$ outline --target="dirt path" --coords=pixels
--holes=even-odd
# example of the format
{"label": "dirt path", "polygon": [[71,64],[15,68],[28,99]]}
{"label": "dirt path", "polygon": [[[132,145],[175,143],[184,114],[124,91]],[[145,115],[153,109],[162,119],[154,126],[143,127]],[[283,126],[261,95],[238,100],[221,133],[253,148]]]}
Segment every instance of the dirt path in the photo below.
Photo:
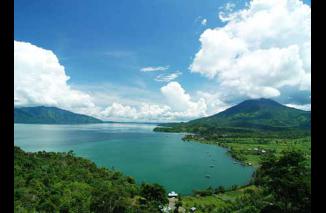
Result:
{"label": "dirt path", "polygon": [[172,198],[168,198],[169,202],[168,206],[170,207],[172,211],[175,209],[175,205],[178,199],[173,197]]}
{"label": "dirt path", "polygon": [[[178,200],[178,198],[174,198],[174,197],[172,198],[168,198],[169,202],[168,206],[171,208],[171,212],[173,212],[175,209],[176,208],[175,205]],[[178,212],[184,213],[186,212],[184,208],[183,207],[179,207]]]}

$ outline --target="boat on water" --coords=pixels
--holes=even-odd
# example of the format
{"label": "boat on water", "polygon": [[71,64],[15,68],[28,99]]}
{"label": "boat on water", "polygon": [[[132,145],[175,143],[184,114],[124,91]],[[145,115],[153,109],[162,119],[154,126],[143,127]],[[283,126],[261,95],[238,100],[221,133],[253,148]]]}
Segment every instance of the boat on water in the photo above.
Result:
{"label": "boat on water", "polygon": [[212,177],[209,175],[204,176],[207,178],[208,178]]}

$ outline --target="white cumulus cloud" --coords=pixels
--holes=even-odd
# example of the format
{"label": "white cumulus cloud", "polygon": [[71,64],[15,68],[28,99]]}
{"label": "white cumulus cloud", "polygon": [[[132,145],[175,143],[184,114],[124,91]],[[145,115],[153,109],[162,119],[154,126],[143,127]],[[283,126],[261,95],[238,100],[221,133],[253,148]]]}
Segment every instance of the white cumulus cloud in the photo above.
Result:
{"label": "white cumulus cloud", "polygon": [[167,102],[171,107],[174,111],[179,112],[179,116],[181,116],[196,117],[206,115],[206,110],[207,108],[205,100],[201,98],[197,101],[193,101],[191,97],[182,87],[178,82],[172,81],[174,82],[170,82],[166,85],[161,88],[161,92],[165,97],[167,100]]}
{"label": "white cumulus cloud", "polygon": [[198,91],[197,94],[197,96],[202,98],[204,99],[207,106],[207,110],[206,111],[207,115],[212,115],[220,112],[230,107],[231,105],[221,100],[224,99],[222,98],[220,93],[213,93],[202,91]]}
{"label": "white cumulus cloud", "polygon": [[178,82],[173,81],[162,87],[161,86],[161,91],[162,95],[166,98],[166,104],[156,104],[142,103],[138,105],[130,106],[132,105],[123,104],[115,102],[111,105],[101,112],[101,118],[106,119],[110,118],[112,120],[127,120],[150,121],[185,121],[207,115],[206,113],[207,107],[205,98],[200,98],[196,101],[186,92]]}
{"label": "white cumulus cloud", "polygon": [[96,108],[89,95],[81,91],[73,89],[68,83],[69,77],[66,75],[64,67],[60,64],[58,59],[52,51],[41,48],[26,42],[14,41],[14,102],[15,106],[40,105],[56,106],[68,109],[73,109],[76,111],[82,111],[91,108]]}
{"label": "white cumulus cloud", "polygon": [[305,104],[301,105],[297,104],[286,104],[286,106],[302,110],[309,111],[311,110],[311,104]]}
{"label": "white cumulus cloud", "polygon": [[132,107],[127,105],[123,105],[119,103],[114,102],[111,106],[109,106],[102,111],[101,113],[101,117],[105,118],[116,119],[136,119],[138,118],[138,114],[136,109]]}
{"label": "white cumulus cloud", "polygon": [[254,0],[249,3],[248,7],[239,11],[232,12],[233,6],[229,5],[223,13],[223,19],[226,23],[225,26],[206,30],[200,35],[201,48],[196,54],[194,59],[190,67],[191,72],[200,74],[210,79],[217,79],[218,90],[222,93],[242,97],[247,97],[251,98],[264,97],[270,98],[280,96],[282,88],[287,86],[303,90],[310,91],[311,83],[311,10],[309,6],[298,0]]}

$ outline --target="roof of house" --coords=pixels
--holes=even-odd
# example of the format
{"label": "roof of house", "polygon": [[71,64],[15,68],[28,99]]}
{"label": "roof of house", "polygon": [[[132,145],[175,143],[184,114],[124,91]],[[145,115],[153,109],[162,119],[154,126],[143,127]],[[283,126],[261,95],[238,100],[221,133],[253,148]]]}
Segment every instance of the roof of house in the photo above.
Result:
{"label": "roof of house", "polygon": [[169,193],[168,192],[168,196],[178,196],[178,194],[173,191]]}

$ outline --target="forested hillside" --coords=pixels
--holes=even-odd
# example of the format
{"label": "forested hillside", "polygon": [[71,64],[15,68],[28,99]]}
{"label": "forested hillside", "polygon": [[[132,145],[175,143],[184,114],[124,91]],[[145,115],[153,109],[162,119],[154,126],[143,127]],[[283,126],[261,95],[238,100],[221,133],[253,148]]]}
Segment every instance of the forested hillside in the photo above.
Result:
{"label": "forested hillside", "polygon": [[160,185],[154,184],[145,184],[137,185],[132,177],[125,176],[119,172],[103,168],[98,168],[95,164],[88,160],[79,157],[75,157],[72,152],[66,153],[41,152],[33,153],[29,153],[25,152],[18,147],[15,147],[14,154],[14,209],[16,213],[23,212],[96,212],[100,213],[107,212],[158,212],[158,206],[167,203],[166,194],[165,190]]}
{"label": "forested hillside", "polygon": [[65,110],[59,108],[53,107],[37,106],[39,107],[30,107],[14,108],[14,122],[17,123],[41,124],[75,124],[96,123],[102,123],[102,121],[96,118],[89,116],[75,113]]}

